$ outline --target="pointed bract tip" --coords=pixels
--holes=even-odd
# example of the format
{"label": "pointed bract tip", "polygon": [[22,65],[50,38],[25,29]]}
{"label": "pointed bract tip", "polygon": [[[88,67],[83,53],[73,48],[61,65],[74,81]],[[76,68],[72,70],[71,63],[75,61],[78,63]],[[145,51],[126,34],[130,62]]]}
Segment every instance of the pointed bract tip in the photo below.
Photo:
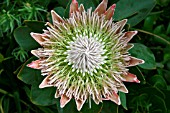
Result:
{"label": "pointed bract tip", "polygon": [[76,102],[77,110],[80,111],[83,106],[85,102],[85,100],[75,100]]}
{"label": "pointed bract tip", "polygon": [[72,3],[78,3],[77,0],[72,0]]}
{"label": "pointed bract tip", "polygon": [[34,31],[33,33],[32,31],[30,34],[33,38],[33,35],[35,35]]}
{"label": "pointed bract tip", "polygon": [[49,80],[50,75],[49,75],[46,77],[45,78],[41,83],[39,86],[39,88],[43,88],[48,87],[54,86],[49,84],[49,82],[48,84]]}
{"label": "pointed bract tip", "polygon": [[55,13],[55,11],[53,10],[51,10],[51,13]]}
{"label": "pointed bract tip", "polygon": [[77,9],[81,12],[83,12],[85,10],[83,4],[80,4],[79,8]]}
{"label": "pointed bract tip", "polygon": [[141,82],[137,79],[137,78],[136,76],[134,79],[134,82],[139,83]]}
{"label": "pointed bract tip", "polygon": [[131,73],[127,72],[127,75],[125,75],[125,78],[127,82],[133,82],[140,83],[140,82],[137,78],[137,76]]}
{"label": "pointed bract tip", "polygon": [[43,45],[44,39],[41,37],[45,37],[47,35],[43,34],[35,33],[31,32],[30,34],[34,39],[36,41],[41,45]]}
{"label": "pointed bract tip", "polygon": [[123,28],[127,22],[127,19],[123,19],[123,20],[116,22],[116,25],[120,26],[119,27],[119,29],[117,29],[116,33],[120,32]]}
{"label": "pointed bract tip", "polygon": [[62,108],[72,99],[68,97],[67,97],[64,93],[61,97],[60,102],[60,107]]}
{"label": "pointed bract tip", "polygon": [[111,7],[112,11],[113,10],[116,8],[116,4],[113,4]]}
{"label": "pointed bract tip", "polygon": [[117,4],[113,4],[113,5],[108,8],[108,10],[103,14],[107,15],[104,17],[108,20],[110,20],[114,14],[115,9],[116,5]]}
{"label": "pointed bract tip", "polygon": [[56,21],[59,22],[64,22],[64,20],[53,10],[51,10],[51,14],[53,23],[54,25]]}
{"label": "pointed bract tip", "polygon": [[45,87],[45,84],[43,83],[42,82],[39,86],[40,89]]}
{"label": "pointed bract tip", "polygon": [[135,35],[136,33],[137,35],[138,31],[133,31]]}
{"label": "pointed bract tip", "polygon": [[27,68],[28,67],[35,69],[39,69],[39,66],[40,60],[35,60],[37,61],[33,61],[29,64],[27,64]]}
{"label": "pointed bract tip", "polygon": [[121,105],[121,101],[119,97],[118,99],[118,101],[117,105]]}
{"label": "pointed bract tip", "polygon": [[70,5],[70,11],[69,14],[71,18],[71,14],[74,12],[79,11],[78,6],[78,2],[76,0],[72,0],[72,3]]}
{"label": "pointed bract tip", "polygon": [[114,91],[113,92],[113,96],[114,94],[115,98],[112,97],[112,101],[113,101],[118,105],[122,104],[121,103],[119,95]]}
{"label": "pointed bract tip", "polygon": [[123,86],[118,87],[118,91],[120,91],[124,93],[128,93],[128,89],[124,86],[126,85],[121,85]]}
{"label": "pointed bract tip", "polygon": [[106,11],[108,0],[103,0],[97,7],[94,12],[94,13],[98,13],[98,15],[104,14]]}
{"label": "pointed bract tip", "polygon": [[31,54],[32,54],[38,58],[39,58],[39,55],[37,54],[37,50],[31,50]]}
{"label": "pointed bract tip", "polygon": [[143,60],[141,60],[141,64],[144,64],[146,62]]}
{"label": "pointed bract tip", "polygon": [[124,19],[118,22],[127,23],[128,19]]}
{"label": "pointed bract tip", "polygon": [[60,96],[58,89],[57,91],[56,89],[55,98],[59,98]]}

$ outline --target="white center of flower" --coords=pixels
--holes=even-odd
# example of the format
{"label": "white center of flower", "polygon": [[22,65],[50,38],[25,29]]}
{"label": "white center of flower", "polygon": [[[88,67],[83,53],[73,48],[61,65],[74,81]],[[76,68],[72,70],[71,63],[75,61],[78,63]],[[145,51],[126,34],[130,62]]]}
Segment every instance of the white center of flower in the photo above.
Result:
{"label": "white center of flower", "polygon": [[90,74],[92,74],[92,72],[96,72],[96,69],[102,68],[101,67],[100,65],[105,63],[105,59],[106,57],[102,55],[105,53],[104,49],[104,45],[102,44],[94,38],[92,37],[89,38],[88,36],[78,36],[78,37],[73,43],[73,41],[69,43],[70,45],[68,47],[69,51],[68,49],[67,52],[66,52],[68,56],[67,55],[67,60],[69,63],[70,66],[72,64],[73,71],[75,71],[80,72],[84,74],[86,72]]}

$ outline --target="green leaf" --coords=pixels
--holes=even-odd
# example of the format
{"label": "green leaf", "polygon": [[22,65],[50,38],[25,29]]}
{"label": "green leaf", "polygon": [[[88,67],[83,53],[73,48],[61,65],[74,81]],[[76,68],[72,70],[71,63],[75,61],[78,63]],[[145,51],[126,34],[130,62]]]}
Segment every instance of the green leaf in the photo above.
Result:
{"label": "green leaf", "polygon": [[156,69],[156,64],[154,55],[149,48],[142,44],[138,43],[134,43],[134,47],[130,50],[128,51],[130,52],[132,56],[142,59],[146,62],[145,63],[138,66],[144,69]]}
{"label": "green leaf", "polygon": [[25,92],[28,98],[30,98],[30,94],[31,90],[28,86],[24,85],[26,86],[22,86],[24,87],[22,88]]}
{"label": "green leaf", "polygon": [[170,24],[169,22],[166,32],[167,35],[170,34]]}
{"label": "green leaf", "polygon": [[59,15],[62,17],[64,17],[64,15],[65,9],[62,7],[57,7],[53,9],[55,10],[54,11]]}
{"label": "green leaf", "polygon": [[32,38],[30,34],[32,31],[30,28],[26,27],[18,27],[18,28],[14,30],[14,35],[15,39],[20,46],[21,47],[25,50],[29,51],[36,48],[40,47],[40,45]]}
{"label": "green leaf", "polygon": [[143,93],[141,94],[137,97],[138,99],[138,103],[139,101],[140,106],[146,107],[147,104],[149,104],[145,102],[148,101],[149,97],[147,93]]}
{"label": "green leaf", "polygon": [[68,3],[70,0],[57,0],[59,4],[63,6],[64,7],[66,7]]}
{"label": "green leaf", "polygon": [[89,0],[87,3],[87,0],[77,0],[79,4],[83,4],[85,9],[87,9],[85,10],[89,9],[91,6],[93,10],[95,8],[95,6],[92,0]]}
{"label": "green leaf", "polygon": [[54,87],[40,89],[39,86],[40,82],[44,79],[43,78],[42,76],[39,76],[39,80],[38,80],[32,85],[31,90],[30,98],[32,102],[33,103],[37,105],[46,106],[52,105],[56,103],[56,98],[53,96],[55,96],[56,88]]}
{"label": "green leaf", "polygon": [[31,61],[35,60],[35,57],[33,57],[31,58],[24,63],[19,72],[17,76],[20,80],[27,84],[33,84],[34,82],[35,81],[36,81],[38,76],[41,76],[40,70],[36,70],[28,67],[26,65],[30,63]]}
{"label": "green leaf", "polygon": [[157,34],[157,35],[162,33],[165,32],[165,28],[163,24],[160,25],[159,25],[154,29],[153,33]]}
{"label": "green leaf", "polygon": [[[170,76],[170,71],[168,71],[164,70],[163,72],[165,76],[166,81],[170,83],[170,77],[169,74]],[[170,66],[170,62],[169,60],[169,64]]]}
{"label": "green leaf", "polygon": [[39,109],[45,113],[53,113],[55,112],[50,109],[50,108],[42,106],[38,106]]}
{"label": "green leaf", "polygon": [[20,101],[19,92],[15,91],[14,94],[14,99],[17,111],[17,113],[21,113],[21,106]]}
{"label": "green leaf", "polygon": [[[53,9],[59,16],[60,14],[60,16],[62,19],[65,15],[65,9],[62,7],[57,7]],[[51,13],[48,17],[50,21],[50,23],[54,23],[52,21],[52,18]]]}
{"label": "green leaf", "polygon": [[157,110],[153,109],[155,110],[151,111],[151,113],[162,113],[164,112],[160,109],[155,109]]}
{"label": "green leaf", "polygon": [[31,32],[42,33],[44,28],[45,29],[46,29],[45,22],[37,21],[33,21],[27,20],[23,22],[33,31]]}
{"label": "green leaf", "polygon": [[162,6],[167,6],[169,4],[170,0],[155,0],[158,2],[156,3]]}
{"label": "green leaf", "polygon": [[0,111],[1,113],[5,113],[3,107],[3,102],[5,95],[1,97],[0,100]]}
{"label": "green leaf", "polygon": [[4,57],[1,53],[0,56],[0,64],[4,59]]}
{"label": "green leaf", "polygon": [[158,75],[155,75],[151,77],[150,80],[151,83],[158,88],[162,89],[166,89],[167,87],[166,81],[165,80],[162,76]]}
{"label": "green leaf", "polygon": [[69,15],[70,5],[72,1],[73,0],[69,0],[69,1],[66,7],[64,15],[65,18],[69,18]]}
{"label": "green leaf", "polygon": [[146,19],[144,21],[143,29],[147,31],[152,31],[153,30],[153,26],[155,22],[155,17],[153,16],[150,16],[146,17]]}
{"label": "green leaf", "polygon": [[[92,0],[95,6],[97,7],[97,5],[102,1],[98,0]],[[115,3],[116,2],[114,2],[114,3]],[[113,0],[113,1],[114,1],[114,0]]]}
{"label": "green leaf", "polygon": [[155,0],[135,0],[137,1],[131,0],[119,0],[117,3],[117,5],[115,13],[113,18],[117,21],[126,18],[128,19],[128,23],[132,26],[134,26],[143,20],[150,12],[154,7],[156,5]]}
{"label": "green leaf", "polygon": [[1,69],[0,69],[0,74],[5,70]]}
{"label": "green leaf", "polygon": [[165,100],[164,98],[166,105],[166,106],[170,111],[170,100],[169,102],[170,98],[170,90],[163,90],[163,91],[165,95]]}
{"label": "green leaf", "polygon": [[162,23],[161,25],[156,26],[156,27],[153,32],[155,34],[163,38],[163,41],[162,39],[158,38],[155,36],[154,38],[154,42],[160,44],[166,45],[166,42],[164,40],[166,40],[170,42],[170,40],[168,36],[164,34],[166,34],[165,30],[166,32],[165,27]]}
{"label": "green leaf", "polygon": [[119,92],[120,100],[121,100],[121,104],[125,110],[127,110],[126,99],[126,94],[122,92]]}
{"label": "green leaf", "polygon": [[162,110],[162,113],[167,113],[167,110],[166,105],[164,99],[163,99],[156,95],[152,95],[150,100],[151,100],[152,104],[156,110],[157,108]]}
{"label": "green leaf", "polygon": [[163,92],[157,88],[153,87],[145,87],[141,88],[138,92],[140,94],[145,93],[152,96],[153,94],[159,96],[159,97],[164,99],[165,97],[165,96]]}
{"label": "green leaf", "polygon": [[[102,113],[118,113],[118,107],[119,109],[118,104],[117,106],[114,102],[110,101],[103,101],[103,106],[101,112]],[[99,113],[100,113],[100,112],[99,111]]]}
{"label": "green leaf", "polygon": [[10,97],[6,97],[5,99],[4,97],[4,101],[3,104],[4,102],[3,110],[4,108],[4,113],[9,113],[10,107]]}

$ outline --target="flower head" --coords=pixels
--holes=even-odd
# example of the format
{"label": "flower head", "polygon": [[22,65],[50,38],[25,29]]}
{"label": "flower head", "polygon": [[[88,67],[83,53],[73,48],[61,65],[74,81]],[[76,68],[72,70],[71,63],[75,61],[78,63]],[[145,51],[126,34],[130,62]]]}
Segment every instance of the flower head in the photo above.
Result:
{"label": "flower head", "polygon": [[119,105],[121,104],[118,94],[118,90],[122,92],[127,93],[128,91],[122,81],[131,82],[140,82],[134,74],[129,73],[127,67],[133,66],[144,63],[144,61],[140,59],[130,56],[128,50],[132,48],[134,44],[128,44],[132,37],[137,34],[137,31],[132,31],[124,32],[123,28],[127,21],[126,19],[118,22],[114,23],[112,19],[116,5],[114,4],[107,9],[107,4],[108,0],[103,0],[95,10],[94,13],[90,7],[86,12],[82,3],[78,8],[78,3],[76,0],[72,0],[70,7],[70,17],[67,19],[63,19],[57,14],[52,10],[51,12],[53,24],[47,23],[47,30],[44,30],[44,34],[35,33],[31,33],[31,36],[43,47],[36,50],[31,50],[31,53],[40,59],[37,60],[27,65],[32,68],[41,70],[42,75],[47,75],[40,85],[39,88],[52,87],[56,87],[55,98],[61,97],[60,102],[60,106],[63,107],[73,98],[75,99],[78,111],[80,110],[85,102],[88,98],[93,100],[97,105],[104,100],[110,100],[114,102]]}

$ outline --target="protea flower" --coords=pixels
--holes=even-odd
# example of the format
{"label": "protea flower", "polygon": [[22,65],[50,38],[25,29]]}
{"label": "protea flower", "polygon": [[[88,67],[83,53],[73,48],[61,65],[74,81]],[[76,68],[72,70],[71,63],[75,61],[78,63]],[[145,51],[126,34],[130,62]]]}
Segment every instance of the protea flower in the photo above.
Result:
{"label": "protea flower", "polygon": [[127,21],[127,19],[114,23],[112,19],[116,5],[114,4],[106,10],[108,0],[103,0],[99,5],[93,12],[91,7],[86,12],[82,3],[78,8],[78,3],[76,0],[72,0],[70,7],[70,17],[67,19],[63,19],[57,14],[52,10],[51,12],[53,24],[47,23],[47,30],[44,30],[44,34],[35,33],[31,33],[31,36],[43,47],[36,50],[31,51],[32,54],[39,58],[38,60],[31,62],[28,66],[35,69],[40,69],[43,76],[47,75],[38,88],[52,87],[56,87],[55,99],[61,97],[60,102],[60,106],[63,108],[73,97],[75,101],[79,111],[82,107],[86,100],[93,100],[97,105],[104,100],[110,100],[114,102],[119,105],[121,104],[118,94],[117,95],[118,91],[129,93],[123,82],[134,82],[138,83],[140,82],[134,74],[129,73],[127,67],[133,66],[144,63],[144,61],[140,59],[130,56],[128,50],[132,48],[134,44],[128,44],[132,37],[137,34],[137,31],[132,31],[124,32],[123,28]]}

